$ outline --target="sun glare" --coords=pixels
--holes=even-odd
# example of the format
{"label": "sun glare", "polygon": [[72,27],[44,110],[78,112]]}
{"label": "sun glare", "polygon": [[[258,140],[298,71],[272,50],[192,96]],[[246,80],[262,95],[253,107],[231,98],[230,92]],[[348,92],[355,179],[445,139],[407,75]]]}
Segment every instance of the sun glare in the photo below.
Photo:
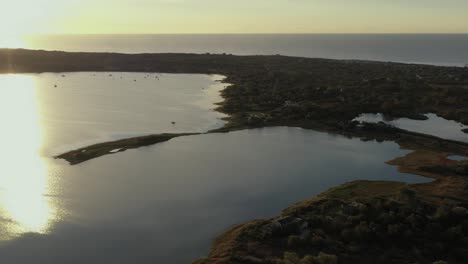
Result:
{"label": "sun glare", "polygon": [[46,233],[54,214],[54,209],[44,195],[48,189],[48,180],[46,163],[42,159],[38,153],[40,145],[41,136],[37,111],[33,77],[22,75],[5,75],[0,77],[0,119],[2,123],[0,142],[2,148],[0,152],[0,159],[6,161],[0,168],[0,220],[7,222],[5,232],[8,237],[28,232]]}

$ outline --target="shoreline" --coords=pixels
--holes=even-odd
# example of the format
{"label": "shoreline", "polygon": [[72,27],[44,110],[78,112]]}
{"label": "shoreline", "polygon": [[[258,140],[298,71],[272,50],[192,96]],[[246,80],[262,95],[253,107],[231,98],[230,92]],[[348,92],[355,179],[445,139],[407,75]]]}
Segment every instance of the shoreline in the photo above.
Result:
{"label": "shoreline", "polygon": [[[463,68],[380,62],[345,61],[278,56],[244,56],[201,54],[152,54],[76,53],[0,49],[0,73],[87,71],[144,71],[148,72],[218,74],[226,77],[222,82],[231,84],[221,92],[223,98],[216,110],[227,115],[225,126],[206,133],[223,133],[237,130],[277,126],[292,126],[367,140],[391,141],[412,152],[388,162],[403,172],[434,178],[430,183],[406,185],[402,183],[358,181],[339,186],[313,199],[304,201],[284,211],[282,216],[265,220],[256,220],[227,231],[216,240],[209,256],[196,263],[298,263],[306,257],[315,264],[321,258],[340,259],[340,263],[353,263],[356,257],[369,258],[378,256],[385,245],[367,246],[368,238],[362,240],[362,232],[367,237],[382,236],[393,239],[395,228],[418,234],[413,241],[421,252],[432,252],[423,242],[430,238],[430,230],[418,233],[417,226],[408,225],[397,227],[386,225],[387,231],[377,232],[368,222],[356,221],[346,215],[346,226],[352,229],[348,237],[321,226],[320,231],[308,228],[304,238],[299,227],[306,224],[311,226],[314,221],[310,214],[320,217],[330,216],[334,226],[343,215],[342,209],[358,203],[379,215],[384,211],[379,203],[391,204],[388,210],[403,210],[400,216],[406,218],[423,211],[430,216],[442,207],[462,214],[448,215],[457,224],[446,228],[461,228],[461,246],[468,242],[468,232],[461,223],[468,218],[468,161],[451,161],[446,158],[451,155],[468,156],[468,144],[395,128],[384,124],[359,124],[351,120],[362,113],[380,113],[393,118],[405,117],[413,119],[427,112],[468,125],[468,69]],[[199,134],[161,134],[102,143],[82,148],[57,156],[75,164],[97,157],[166,141],[176,137]],[[419,255],[396,244],[391,244],[400,250],[397,256],[409,261],[420,261]],[[449,259],[448,251],[455,256],[468,259],[468,251],[452,252],[444,246],[445,253],[438,254],[442,259],[431,259],[430,261]],[[280,226],[292,226],[279,235],[269,229]],[[310,242],[318,237],[322,238],[320,244],[311,247]],[[423,217],[417,221],[431,223],[438,220]],[[322,242],[328,239],[334,246],[322,247]],[[380,221],[372,214],[363,219]],[[300,226],[290,221],[300,218]],[[285,217],[290,219],[284,223],[279,220]],[[398,242],[412,237],[399,237]],[[346,244],[349,239],[354,245]],[[449,244],[458,250],[459,246]],[[288,258],[299,259],[291,262]]]}

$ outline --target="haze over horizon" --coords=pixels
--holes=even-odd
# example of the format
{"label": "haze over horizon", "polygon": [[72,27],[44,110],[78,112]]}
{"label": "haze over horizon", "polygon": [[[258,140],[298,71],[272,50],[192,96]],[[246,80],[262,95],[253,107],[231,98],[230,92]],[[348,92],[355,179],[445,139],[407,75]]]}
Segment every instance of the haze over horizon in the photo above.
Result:
{"label": "haze over horizon", "polygon": [[400,0],[390,2],[381,0],[346,1],[342,0],[268,0],[249,1],[245,0],[229,1],[201,0],[49,0],[20,0],[14,1],[0,0],[0,4],[9,12],[4,12],[0,18],[0,34],[8,35],[29,34],[141,34],[174,33],[468,33],[468,1],[458,0],[416,0],[411,2]]}

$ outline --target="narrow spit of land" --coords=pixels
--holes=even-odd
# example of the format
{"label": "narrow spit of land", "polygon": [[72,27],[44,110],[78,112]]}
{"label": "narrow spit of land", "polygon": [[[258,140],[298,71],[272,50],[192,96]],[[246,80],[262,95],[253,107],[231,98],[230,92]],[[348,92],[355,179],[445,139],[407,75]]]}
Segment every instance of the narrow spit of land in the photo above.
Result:
{"label": "narrow spit of land", "polygon": [[71,165],[79,164],[89,160],[97,158],[102,156],[107,155],[113,154],[125,151],[129,149],[133,149],[165,142],[177,137],[193,135],[199,135],[196,133],[182,133],[178,134],[163,134],[151,135],[119,140],[115,141],[107,142],[96,144],[75,150],[70,151],[66,153],[56,156],[55,158],[67,160]]}
{"label": "narrow spit of land", "polygon": [[[402,183],[357,181],[337,187],[313,199],[301,202],[287,209],[278,217],[253,221],[230,229],[216,240],[208,257],[196,263],[445,263],[467,263],[468,256],[468,161],[453,161],[446,158],[450,155],[468,156],[468,144],[406,131],[383,124],[359,124],[351,120],[363,113],[382,113],[387,119],[398,118],[424,119],[424,113],[434,113],[442,117],[468,125],[468,68],[362,61],[346,61],[276,56],[234,56],[226,54],[151,54],[75,53],[0,49],[0,73],[62,72],[77,71],[113,71],[218,74],[226,76],[225,82],[232,84],[222,92],[224,99],[217,109],[229,115],[227,126],[209,133],[273,126],[294,126],[369,140],[392,141],[413,152],[387,163],[400,167],[400,171],[435,178],[431,183],[408,185]],[[57,156],[75,164],[104,155],[165,141],[188,134],[163,134],[94,145]]]}

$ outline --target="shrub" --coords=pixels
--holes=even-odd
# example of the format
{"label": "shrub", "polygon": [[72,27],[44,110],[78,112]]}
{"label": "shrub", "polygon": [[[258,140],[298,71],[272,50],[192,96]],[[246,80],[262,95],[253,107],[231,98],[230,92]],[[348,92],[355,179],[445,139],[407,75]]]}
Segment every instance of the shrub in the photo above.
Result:
{"label": "shrub", "polygon": [[298,236],[292,235],[288,237],[288,247],[291,248],[295,248],[301,245],[302,241],[300,237]]}
{"label": "shrub", "polygon": [[397,224],[391,224],[387,226],[387,234],[391,236],[395,236],[399,235],[399,234],[401,230],[401,226]]}
{"label": "shrub", "polygon": [[338,263],[338,259],[336,255],[332,255],[321,252],[320,252],[318,256],[314,258],[314,261],[319,264],[336,264]]}
{"label": "shrub", "polygon": [[371,231],[369,228],[367,223],[365,222],[361,222],[360,224],[355,227],[354,231],[357,238],[361,240],[365,240],[369,238]]}
{"label": "shrub", "polygon": [[411,200],[412,199],[416,196],[416,192],[412,189],[407,186],[403,187],[400,191],[400,195],[404,198]]}
{"label": "shrub", "polygon": [[207,262],[207,258],[203,258],[199,259],[192,263],[195,264],[205,264]]}
{"label": "shrub", "polygon": [[314,264],[315,262],[315,258],[313,257],[314,256],[308,255],[306,256],[300,260],[299,264]]}
{"label": "shrub", "polygon": [[349,229],[343,229],[341,233],[341,238],[342,236],[343,240],[348,241],[352,241],[354,237],[354,233],[353,230]]}
{"label": "shrub", "polygon": [[310,240],[310,244],[313,246],[321,246],[323,245],[325,241],[324,238],[316,234],[315,234],[311,236]]}
{"label": "shrub", "polygon": [[438,220],[443,220],[447,219],[449,215],[449,212],[448,208],[441,206],[442,207],[438,207],[434,215],[434,218]]}
{"label": "shrub", "polygon": [[285,252],[283,258],[284,264],[298,264],[300,260],[299,256],[294,252]]}
{"label": "shrub", "polygon": [[461,225],[453,227],[452,227],[447,230],[445,234],[446,239],[450,241],[456,241],[462,239],[464,235],[463,233],[463,229]]}

